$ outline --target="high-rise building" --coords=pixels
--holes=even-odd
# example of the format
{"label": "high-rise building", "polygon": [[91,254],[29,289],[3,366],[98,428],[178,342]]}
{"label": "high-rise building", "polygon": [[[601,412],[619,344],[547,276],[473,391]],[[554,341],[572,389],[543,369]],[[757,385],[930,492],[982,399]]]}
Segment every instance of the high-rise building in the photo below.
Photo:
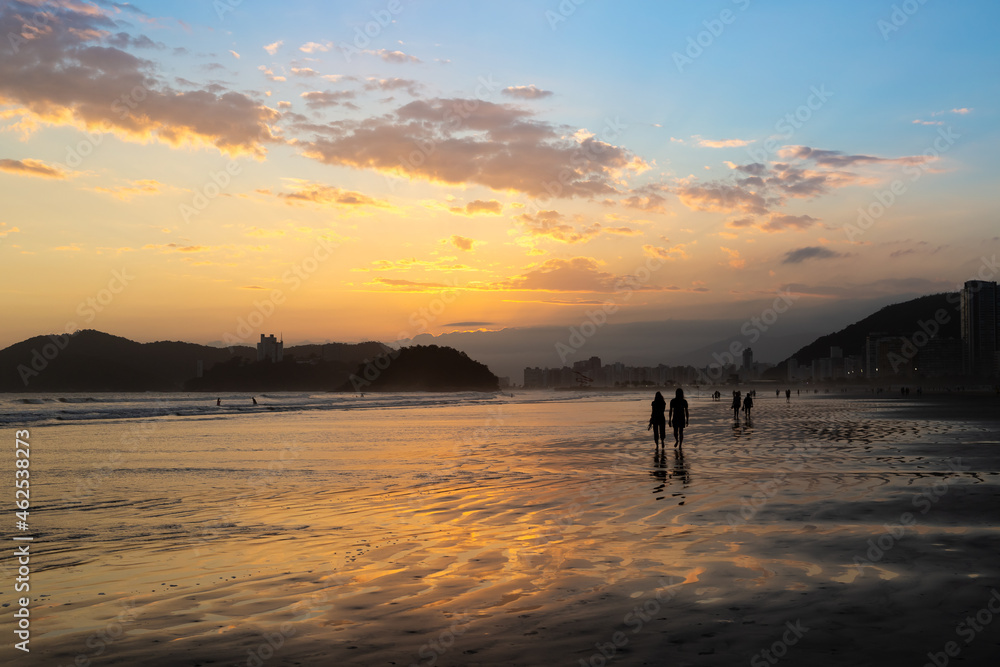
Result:
{"label": "high-rise building", "polygon": [[524,388],[540,388],[545,387],[546,375],[545,369],[537,368],[539,367],[532,368],[526,367],[524,370],[524,375],[523,384]]}
{"label": "high-rise building", "polygon": [[963,372],[967,375],[979,377],[988,377],[997,374],[998,348],[998,295],[996,282],[973,280],[965,283],[961,292],[961,333],[963,349]]}
{"label": "high-rise building", "polygon": [[871,380],[876,378],[878,374],[878,341],[889,334],[885,332],[871,332],[866,336],[865,349],[865,359],[864,374],[867,379]]}
{"label": "high-rise building", "polygon": [[281,362],[283,358],[283,341],[279,340],[272,334],[268,336],[261,334],[260,341],[257,345],[257,361],[269,360],[274,363]]}
{"label": "high-rise building", "polygon": [[742,353],[743,366],[742,364],[743,369],[747,370],[751,370],[753,367],[753,355],[752,348],[748,347]]}

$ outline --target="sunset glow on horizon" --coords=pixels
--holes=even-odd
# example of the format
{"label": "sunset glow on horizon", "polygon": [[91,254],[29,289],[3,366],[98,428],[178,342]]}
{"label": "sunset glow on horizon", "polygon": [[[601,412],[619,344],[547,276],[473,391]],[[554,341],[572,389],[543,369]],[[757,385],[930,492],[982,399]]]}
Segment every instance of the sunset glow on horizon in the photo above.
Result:
{"label": "sunset glow on horizon", "polygon": [[0,346],[74,325],[145,341],[169,339],[206,343],[254,342],[261,333],[282,333],[287,341],[392,341],[424,333],[573,324],[608,303],[617,322],[748,317],[781,294],[792,294],[803,307],[953,291],[995,255],[1000,243],[996,219],[998,50],[993,32],[1000,10],[994,3],[916,3],[909,14],[890,3],[851,1],[823,6],[729,0],[714,3],[460,2],[158,2],[133,6],[100,0],[11,0],[0,5],[0,239],[7,321]]}

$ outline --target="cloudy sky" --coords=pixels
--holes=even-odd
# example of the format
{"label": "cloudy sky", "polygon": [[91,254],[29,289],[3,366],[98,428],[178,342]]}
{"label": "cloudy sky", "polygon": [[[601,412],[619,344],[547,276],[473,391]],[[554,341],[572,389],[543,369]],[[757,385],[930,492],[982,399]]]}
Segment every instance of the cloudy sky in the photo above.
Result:
{"label": "cloudy sky", "polygon": [[0,5],[0,251],[4,317],[0,346],[40,333],[90,327],[140,340],[250,341],[272,330],[291,342],[407,338],[423,333],[578,324],[602,306],[615,324],[676,319],[737,321],[758,315],[784,293],[803,312],[874,298],[884,301],[954,289],[997,251],[999,6],[996,2],[780,1],[557,2],[331,2],[231,0],[122,4],[97,0],[4,0]]}

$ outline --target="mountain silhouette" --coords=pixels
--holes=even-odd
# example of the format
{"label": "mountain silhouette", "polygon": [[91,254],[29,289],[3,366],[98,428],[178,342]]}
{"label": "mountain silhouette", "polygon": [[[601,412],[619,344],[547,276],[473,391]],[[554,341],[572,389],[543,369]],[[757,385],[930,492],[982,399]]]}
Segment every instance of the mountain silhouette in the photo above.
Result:
{"label": "mountain silhouette", "polygon": [[920,330],[920,323],[935,319],[936,313],[943,308],[949,318],[941,325],[937,335],[942,338],[961,338],[959,299],[957,293],[940,293],[916,298],[908,301],[890,305],[837,332],[822,336],[797,351],[765,375],[784,379],[789,359],[795,358],[800,366],[809,365],[813,360],[829,357],[831,347],[841,347],[844,356],[864,356],[866,338],[870,333],[883,332],[891,335],[910,336]]}
{"label": "mountain silhouette", "polygon": [[449,347],[417,345],[403,348],[359,365],[347,382],[341,387],[341,391],[497,391],[498,379],[485,364],[474,361],[464,353]]}
{"label": "mountain silhouette", "polygon": [[[303,389],[332,389],[342,384],[359,363],[378,354],[384,354],[388,348],[377,342],[355,344],[339,343],[285,348],[286,364],[256,363],[256,347],[246,346],[220,348],[184,342],[168,341],[141,343],[95,330],[82,330],[70,335],[41,335],[19,342],[0,351],[0,392],[70,392],[137,391]],[[198,378],[198,361],[203,369],[203,378]]]}

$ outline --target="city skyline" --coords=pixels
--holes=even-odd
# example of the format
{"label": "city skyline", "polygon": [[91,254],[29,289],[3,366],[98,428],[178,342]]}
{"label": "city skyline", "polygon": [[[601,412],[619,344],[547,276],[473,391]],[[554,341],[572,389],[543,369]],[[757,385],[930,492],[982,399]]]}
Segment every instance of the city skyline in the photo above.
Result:
{"label": "city skyline", "polygon": [[997,236],[994,212],[998,49],[990,32],[1000,8],[984,2],[949,5],[845,2],[832,8],[736,0],[715,5],[563,3],[437,4],[293,2],[272,10],[242,2],[137,4],[35,0],[3,3],[0,20],[0,181],[7,193],[0,230],[9,318],[0,347],[40,333],[92,328],[143,341],[165,339],[254,345],[262,332],[296,332],[294,340],[409,340],[424,334],[579,325],[600,308],[615,327],[669,319],[739,327],[784,298],[790,310],[778,318],[789,335],[831,328],[872,305],[958,289],[969,279],[995,280]]}

